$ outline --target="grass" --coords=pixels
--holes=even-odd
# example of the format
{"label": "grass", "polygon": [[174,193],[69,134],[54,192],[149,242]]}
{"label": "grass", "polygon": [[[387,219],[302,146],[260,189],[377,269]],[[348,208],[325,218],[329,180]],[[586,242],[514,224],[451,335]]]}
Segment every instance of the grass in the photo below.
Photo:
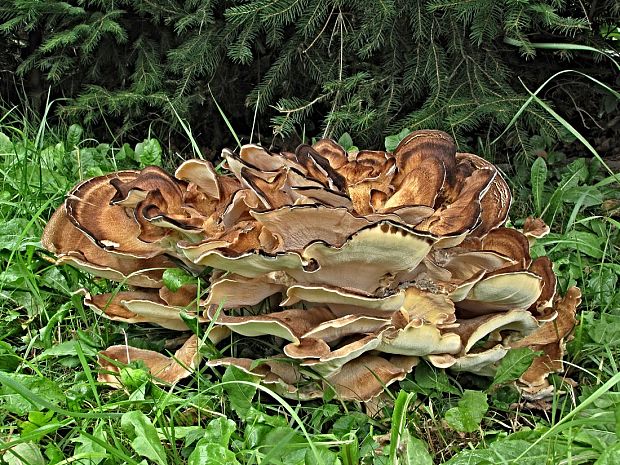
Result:
{"label": "grass", "polygon": [[14,110],[0,115],[0,222],[0,297],[0,455],[7,464],[58,465],[70,464],[178,464],[373,464],[524,465],[586,464],[607,465],[620,463],[620,371],[615,360],[620,360],[619,220],[602,208],[603,202],[620,199],[614,177],[590,160],[578,160],[560,169],[561,153],[551,153],[545,164],[545,176],[531,176],[530,167],[522,167],[510,178],[516,187],[512,221],[516,226],[537,207],[554,231],[534,247],[534,254],[547,254],[555,261],[561,289],[577,283],[585,293],[578,327],[569,348],[567,376],[576,381],[575,386],[560,374],[553,378],[559,392],[549,404],[524,403],[510,383],[494,385],[490,380],[435,370],[424,363],[393,390],[393,402],[370,418],[359,404],[330,401],[297,402],[283,399],[241,371],[230,368],[221,373],[202,366],[189,380],[175,386],[156,386],[138,364],[122,370],[125,390],[112,391],[97,383],[96,352],[116,342],[161,350],[170,332],[110,323],[87,310],[73,291],[83,286],[104,290],[110,285],[68,267],[56,268],[37,242],[45,222],[75,181],[104,172],[167,161],[158,143],[150,139],[135,147],[116,147],[85,139],[79,127],[49,129],[45,119],[35,127]]}

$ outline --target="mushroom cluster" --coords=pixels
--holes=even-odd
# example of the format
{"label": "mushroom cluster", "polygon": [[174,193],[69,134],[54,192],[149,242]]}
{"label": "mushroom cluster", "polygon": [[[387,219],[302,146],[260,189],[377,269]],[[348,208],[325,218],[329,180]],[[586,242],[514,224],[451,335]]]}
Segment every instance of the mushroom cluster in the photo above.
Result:
{"label": "mushroom cluster", "polygon": [[[260,360],[230,357],[207,362],[214,366],[234,365],[255,374],[279,393],[301,399],[315,398],[331,388],[340,398],[368,401],[396,380],[402,380],[422,358],[437,367],[491,376],[510,348],[529,347],[542,352],[518,382],[530,399],[549,394],[548,374],[562,369],[563,346],[573,327],[581,292],[572,287],[562,299],[556,295],[556,278],[548,257],[531,258],[529,244],[549,230],[540,220],[528,219],[522,232],[505,226],[512,196],[505,180],[492,164],[474,154],[458,153],[452,139],[442,131],[414,131],[392,152],[362,150],[349,153],[331,139],[299,146],[295,152],[272,153],[257,145],[244,145],[237,154],[224,149],[225,168],[233,175],[220,175],[209,161],[188,160],[171,176],[158,167],[112,173],[82,182],[74,188],[47,224],[41,243],[57,256],[57,263],[67,263],[100,277],[128,284],[129,290],[94,296],[85,291],[85,304],[109,319],[131,323],[152,323],[174,330],[187,330],[182,311],[210,324],[209,336],[215,344],[232,332],[251,337],[274,336],[281,346],[281,354]],[[198,362],[198,340],[192,336],[173,358],[147,351],[117,345],[101,353],[100,363],[111,371],[118,371],[115,361],[144,360],[156,378],[173,382],[188,374]],[[173,292],[163,285],[163,271],[179,267],[195,275],[212,268],[209,285],[204,293],[188,284]],[[102,374],[102,381],[115,383],[112,373]],[[280,295],[280,305],[257,305],[275,301]]]}

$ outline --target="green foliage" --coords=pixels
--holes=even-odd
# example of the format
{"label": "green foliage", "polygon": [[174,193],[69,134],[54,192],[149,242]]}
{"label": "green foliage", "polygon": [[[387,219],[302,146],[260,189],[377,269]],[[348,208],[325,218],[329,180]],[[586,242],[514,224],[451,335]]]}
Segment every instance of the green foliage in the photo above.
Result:
{"label": "green foliage", "polygon": [[[41,377],[33,375],[23,375],[7,373],[6,375],[11,377],[15,381],[23,385],[31,392],[45,396],[48,401],[54,404],[62,404],[65,400],[65,396],[60,388],[51,380]],[[25,397],[15,392],[7,386],[0,386],[0,405],[4,412],[20,415],[26,415],[32,407],[32,403]]]}
{"label": "green foliage", "polygon": [[346,132],[342,134],[338,140],[338,144],[342,146],[347,152],[353,151],[357,151],[359,150],[353,143],[353,141],[349,133]]}
{"label": "green foliage", "polygon": [[46,462],[40,449],[37,445],[31,442],[24,442],[16,445],[7,451],[3,458],[7,465],[45,465]]}
{"label": "green foliage", "polygon": [[[58,0],[11,0],[0,6],[0,33],[23,52],[12,68],[26,84],[26,93],[34,105],[41,105],[49,87],[53,96],[68,97],[59,110],[64,119],[113,129],[115,135],[155,128],[159,135],[185,120],[206,141],[230,139],[217,114],[216,99],[247,139],[253,125],[252,116],[257,109],[263,136],[269,124],[277,136],[307,133],[337,136],[347,131],[361,144],[378,143],[380,135],[403,129],[438,128],[453,134],[465,149],[472,144],[471,133],[476,133],[487,139],[500,132],[528,96],[514,74],[535,85],[551,65],[527,70],[524,60],[543,54],[545,60],[557,63],[575,53],[590,54],[589,49],[571,51],[571,46],[590,46],[592,50],[611,50],[617,45],[605,31],[618,22],[618,9],[606,8],[605,2],[593,2],[588,9],[564,0],[478,0],[466,2],[439,0],[370,2],[359,0],[236,0],[225,2],[214,0],[181,0],[145,2],[84,0],[69,3]],[[556,137],[557,123],[533,106],[526,109],[506,143],[520,151],[529,151],[527,132]],[[559,53],[545,51],[551,41]]]}
{"label": "green foliage", "polygon": [[543,207],[542,206],[542,194],[545,182],[547,178],[547,166],[543,158],[539,158],[532,164],[531,173],[532,194],[534,201],[535,211],[537,216],[541,216]]}
{"label": "green foliage", "polygon": [[256,393],[257,389],[256,384],[258,380],[256,376],[249,374],[234,366],[230,366],[226,370],[222,378],[223,383],[222,388],[230,402],[232,409],[242,418],[247,418],[254,413],[252,410],[252,400]]}
{"label": "green foliage", "polygon": [[195,279],[185,271],[179,268],[173,268],[171,269],[166,269],[163,274],[163,281],[165,286],[169,289],[174,292],[178,291],[183,285],[195,283]]}
{"label": "green foliage", "polygon": [[458,394],[459,390],[452,385],[448,376],[445,371],[437,369],[428,363],[421,363],[415,368],[413,380],[407,380],[404,384],[408,390],[430,397],[440,396],[445,393]]}
{"label": "green foliage", "polygon": [[[557,443],[553,442],[549,444],[539,444],[533,447],[529,441],[521,439],[507,439],[493,443],[488,449],[467,450],[460,453],[448,462],[444,465],[486,465],[492,463],[500,463],[508,465],[524,465],[559,464],[561,459],[565,459],[569,449],[564,443],[562,448],[558,447]],[[583,453],[586,449],[582,447],[574,446],[570,449],[573,454]],[[580,461],[573,461],[573,463],[588,463]],[[525,450],[528,453],[524,456]]]}
{"label": "green foliage", "polygon": [[188,465],[225,465],[229,464],[234,465],[239,465],[234,453],[229,450],[229,444],[230,438],[236,427],[234,422],[225,418],[219,418],[211,421],[207,426],[204,437],[198,441],[194,450],[189,456],[188,461]]}
{"label": "green foliage", "polygon": [[392,415],[388,461],[387,463],[397,465],[432,465],[432,459],[427,449],[422,441],[411,434],[408,428],[408,419],[407,412],[411,402],[415,401],[416,397],[415,393],[409,393],[401,391],[395,401]]}
{"label": "green foliage", "polygon": [[537,354],[535,351],[527,347],[521,347],[523,348],[511,349],[501,360],[494,377],[492,385],[498,385],[516,380],[529,368]]}
{"label": "green foliage", "polygon": [[[551,233],[536,243],[532,250],[536,256],[547,255],[552,259],[562,289],[579,282],[586,299],[594,305],[607,309],[617,306],[619,297],[612,288],[616,279],[619,237],[618,222],[611,217],[601,216],[602,209],[606,202],[617,202],[619,198],[615,176],[604,176],[600,165],[597,161],[578,158],[563,167],[547,173],[536,166],[546,166],[545,162],[538,158],[532,168],[531,191],[535,200],[539,195],[541,208],[540,215],[547,224],[559,225]],[[547,163],[562,166],[565,155],[560,152],[549,152]]]}
{"label": "green foliage", "polygon": [[[619,236],[620,224],[607,203],[620,200],[615,177],[607,175],[596,161],[581,159],[566,161],[555,140],[535,137],[532,143],[545,151],[547,174],[534,188],[531,164],[519,166],[510,180],[515,184],[516,198],[511,217],[517,227],[526,215],[535,214],[534,189],[538,192],[543,217],[552,224],[552,233],[535,244],[534,255],[549,254],[555,262],[561,290],[576,282],[585,292],[574,340],[569,343],[569,377],[579,382],[569,396],[555,395],[545,414],[531,408],[510,385],[530,363],[534,354],[528,349],[512,350],[500,364],[493,380],[439,370],[422,361],[399,386],[401,392],[376,415],[365,414],[357,403],[283,401],[277,394],[255,383],[256,378],[232,367],[219,374],[208,368],[198,369],[189,379],[174,386],[157,386],[143,369],[134,365],[121,369],[124,390],[112,391],[97,383],[94,369],[99,349],[128,341],[132,345],[159,349],[178,334],[152,328],[133,328],[107,324],[82,307],[81,298],[70,293],[87,283],[90,288],[105,285],[75,270],[51,267],[38,243],[43,222],[71,185],[90,174],[140,167],[138,147],[87,140],[77,125],[60,134],[49,133],[46,127],[17,129],[17,121],[0,127],[0,166],[4,175],[0,191],[0,261],[3,272],[0,285],[0,347],[0,453],[7,464],[53,465],[57,463],[104,464],[241,463],[366,465],[370,464],[463,465],[514,464],[557,465],[562,463],[608,465],[617,463],[619,435],[620,401],[618,392],[620,348]],[[171,289],[198,278],[172,274],[164,278]],[[550,379],[564,392],[573,388],[558,377]],[[357,139],[343,135],[341,140],[351,149]],[[399,135],[388,137],[385,143],[398,144]],[[237,339],[233,351],[243,350]]]}
{"label": "green foliage", "polygon": [[411,131],[409,128],[403,128],[398,134],[394,135],[387,136],[384,143],[386,151],[394,151],[398,145]]}
{"label": "green foliage", "polygon": [[159,465],[167,465],[168,462],[164,448],[159,439],[155,428],[149,419],[144,413],[137,411],[131,411],[124,414],[121,418],[121,426],[131,441],[131,446],[138,455],[145,457]]}
{"label": "green foliage", "polygon": [[449,426],[457,431],[470,433],[478,429],[482,420],[488,409],[487,396],[485,393],[478,391],[466,390],[463,394],[456,407],[449,409],[445,415],[445,419]]}
{"label": "green foliage", "polygon": [[161,166],[162,162],[162,150],[159,142],[155,139],[148,139],[143,142],[136,145],[134,153],[134,159],[139,162],[141,168],[152,165]]}

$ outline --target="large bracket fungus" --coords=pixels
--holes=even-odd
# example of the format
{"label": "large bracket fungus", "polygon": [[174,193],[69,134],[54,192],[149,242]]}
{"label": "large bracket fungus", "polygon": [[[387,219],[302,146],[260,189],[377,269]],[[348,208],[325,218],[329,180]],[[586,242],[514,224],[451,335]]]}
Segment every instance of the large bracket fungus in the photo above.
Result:
{"label": "large bracket fungus", "polygon": [[[251,372],[285,396],[307,399],[320,396],[329,387],[341,398],[368,401],[393,382],[403,379],[422,358],[435,366],[491,376],[510,348],[527,346],[543,352],[519,381],[523,393],[532,399],[549,393],[548,373],[561,371],[565,342],[575,324],[575,310],[580,300],[580,290],[571,287],[565,297],[558,296],[551,262],[546,257],[531,259],[530,244],[549,230],[540,220],[528,220],[523,232],[505,227],[512,196],[506,181],[494,166],[476,155],[458,152],[450,136],[440,131],[417,131],[407,136],[393,152],[365,151],[348,152],[330,139],[299,147],[294,153],[272,153],[257,145],[244,145],[238,154],[224,150],[226,174],[218,173],[209,161],[188,160],[171,176],[157,167],[114,173],[84,181],[73,189],[47,225],[41,243],[63,263],[70,264],[97,276],[131,286],[113,295],[86,295],[86,304],[101,315],[117,321],[156,324],[172,330],[187,330],[181,312],[188,312],[212,327],[209,336],[215,344],[232,332],[249,337],[272,336],[282,349],[279,355],[257,361],[231,357],[207,362],[213,366],[234,365]],[[101,353],[101,364],[115,372],[114,363],[142,359],[158,381],[177,382],[198,364],[199,341],[192,336],[174,358],[117,345]],[[178,266],[197,276],[208,267],[213,268],[206,291],[199,296],[195,285],[173,292],[163,286],[162,272]],[[110,371],[99,380],[119,385]]]}

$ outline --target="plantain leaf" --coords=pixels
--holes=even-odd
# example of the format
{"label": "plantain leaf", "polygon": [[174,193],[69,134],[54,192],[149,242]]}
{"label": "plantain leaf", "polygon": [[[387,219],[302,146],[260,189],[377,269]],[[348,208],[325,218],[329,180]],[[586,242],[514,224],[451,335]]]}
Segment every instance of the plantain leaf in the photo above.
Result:
{"label": "plantain leaf", "polygon": [[167,465],[167,460],[164,448],[160,441],[156,430],[150,420],[144,413],[137,411],[131,411],[124,414],[121,418],[121,427],[131,440],[131,446],[138,454],[151,460],[159,465]]}
{"label": "plantain leaf", "polygon": [[445,419],[449,426],[460,432],[473,432],[477,430],[488,409],[487,396],[485,393],[479,391],[465,390],[457,406],[450,409],[446,412]]}
{"label": "plantain leaf", "polygon": [[547,177],[547,166],[544,158],[539,157],[534,162],[531,169],[531,177],[532,193],[534,201],[534,205],[537,215],[540,216],[542,212],[542,204],[543,190]]}

